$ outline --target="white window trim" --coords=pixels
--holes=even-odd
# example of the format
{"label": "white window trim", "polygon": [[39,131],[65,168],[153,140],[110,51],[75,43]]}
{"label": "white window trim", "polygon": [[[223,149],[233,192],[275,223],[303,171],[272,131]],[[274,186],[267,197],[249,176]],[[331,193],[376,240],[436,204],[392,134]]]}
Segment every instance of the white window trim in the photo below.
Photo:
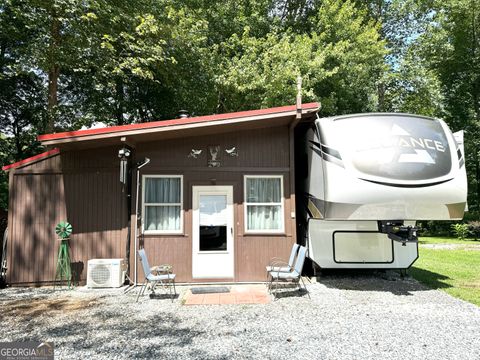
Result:
{"label": "white window trim", "polygon": [[[283,179],[283,175],[244,175],[244,202],[243,200],[244,208],[244,228],[245,234],[281,234],[285,233],[285,213],[284,196]],[[280,179],[281,203],[247,203],[247,178],[257,178],[276,179]],[[248,230],[247,209],[248,205],[267,206],[281,206],[281,225],[280,229],[272,230]]]}
{"label": "white window trim", "polygon": [[[147,235],[174,235],[183,234],[184,230],[184,220],[183,197],[183,175],[154,175],[146,174],[142,176],[142,211],[141,226],[142,234]],[[180,203],[145,203],[145,182],[147,178],[180,178]],[[155,205],[160,206],[180,206],[180,230],[145,230],[144,224],[145,216],[145,207],[150,205],[151,206]]]}

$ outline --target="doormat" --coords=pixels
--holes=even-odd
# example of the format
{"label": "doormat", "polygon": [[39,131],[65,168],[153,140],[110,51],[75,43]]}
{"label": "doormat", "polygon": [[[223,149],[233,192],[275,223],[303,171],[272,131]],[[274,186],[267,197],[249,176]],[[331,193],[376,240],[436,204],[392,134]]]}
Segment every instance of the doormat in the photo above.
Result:
{"label": "doormat", "polygon": [[197,287],[191,288],[192,295],[193,294],[204,294],[223,293],[229,293],[230,291],[231,290],[227,287],[223,286],[219,287]]}

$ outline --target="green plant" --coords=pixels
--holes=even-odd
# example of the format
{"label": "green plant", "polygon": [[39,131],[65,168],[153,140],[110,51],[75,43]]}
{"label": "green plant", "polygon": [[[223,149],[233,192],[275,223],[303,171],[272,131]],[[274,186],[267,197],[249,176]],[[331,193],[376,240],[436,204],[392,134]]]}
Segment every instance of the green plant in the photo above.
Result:
{"label": "green plant", "polygon": [[475,240],[479,239],[480,237],[480,221],[470,221],[469,223],[468,221],[468,226],[471,233],[474,236]]}
{"label": "green plant", "polygon": [[452,229],[453,230],[455,235],[459,240],[463,240],[466,239],[469,234],[469,225],[467,224],[462,223],[459,223],[451,225]]}
{"label": "green plant", "polygon": [[451,226],[455,223],[452,221],[420,221],[416,223],[420,230],[420,236],[438,236],[449,237],[454,235],[453,227]]}

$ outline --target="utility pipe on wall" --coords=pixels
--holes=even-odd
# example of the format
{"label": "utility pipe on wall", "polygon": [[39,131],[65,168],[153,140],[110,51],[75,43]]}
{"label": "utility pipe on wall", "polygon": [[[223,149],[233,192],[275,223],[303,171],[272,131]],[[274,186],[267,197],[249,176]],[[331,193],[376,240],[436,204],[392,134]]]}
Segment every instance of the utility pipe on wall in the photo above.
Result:
{"label": "utility pipe on wall", "polygon": [[137,264],[138,252],[137,254],[138,246],[138,221],[139,201],[140,179],[140,169],[147,165],[150,161],[150,159],[149,158],[145,158],[143,162],[137,164],[136,188],[136,199],[135,222],[135,241],[134,239],[135,246],[134,269],[134,286],[137,286]]}

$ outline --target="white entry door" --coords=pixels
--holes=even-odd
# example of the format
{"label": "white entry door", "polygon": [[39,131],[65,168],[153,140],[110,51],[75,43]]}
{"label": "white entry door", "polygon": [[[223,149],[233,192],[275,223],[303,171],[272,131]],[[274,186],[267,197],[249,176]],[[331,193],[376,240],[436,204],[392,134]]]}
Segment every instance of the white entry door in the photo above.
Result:
{"label": "white entry door", "polygon": [[197,279],[234,278],[234,273],[233,212],[233,186],[193,186],[193,219],[192,223],[193,227],[192,232],[193,245],[192,264],[192,278]]}

